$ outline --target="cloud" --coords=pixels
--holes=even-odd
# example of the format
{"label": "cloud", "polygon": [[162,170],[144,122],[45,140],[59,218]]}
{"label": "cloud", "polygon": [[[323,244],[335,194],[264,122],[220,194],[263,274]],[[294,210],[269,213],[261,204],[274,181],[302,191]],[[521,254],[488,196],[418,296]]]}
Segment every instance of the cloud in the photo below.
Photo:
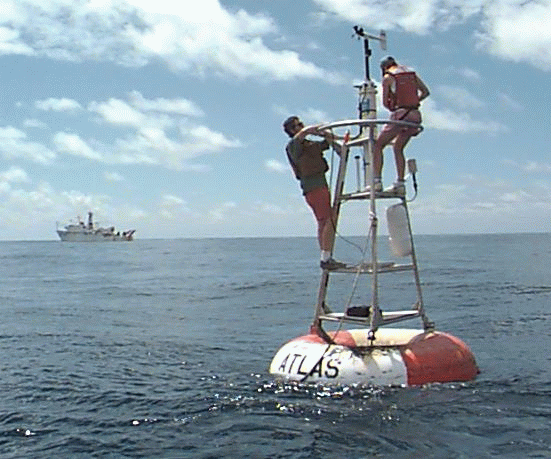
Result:
{"label": "cloud", "polygon": [[203,155],[217,153],[229,148],[236,148],[242,145],[239,140],[229,138],[223,134],[197,122],[192,118],[203,116],[203,111],[192,102],[184,99],[166,99],[162,98],[151,100],[144,98],[139,92],[133,91],[127,100],[112,98],[104,102],[91,102],[88,106],[89,112],[99,115],[98,121],[108,124],[115,128],[114,137],[111,142],[91,139],[85,141],[78,134],[59,132],[53,136],[53,142],[59,152],[83,157],[95,161],[111,164],[140,164],[165,167],[178,170],[205,171],[205,166],[189,163],[194,159]]}
{"label": "cloud", "polygon": [[479,12],[484,2],[475,0],[460,2],[453,0],[425,0],[421,2],[414,0],[384,0],[375,2],[366,0],[313,0],[322,8],[354,24],[361,24],[378,30],[382,28],[386,30],[399,29],[419,34],[427,34],[432,28],[444,29],[461,22]]}
{"label": "cloud", "polygon": [[90,103],[88,107],[90,111],[98,113],[106,122],[116,125],[124,125],[137,128],[141,126],[146,122],[146,118],[144,114],[124,101],[112,98],[105,102],[100,103],[94,102]]}
{"label": "cloud", "polygon": [[6,171],[0,173],[0,182],[6,182],[10,183],[21,182],[31,182],[27,174],[23,169],[16,167],[12,167]]}
{"label": "cloud", "polygon": [[441,98],[461,109],[477,109],[483,107],[484,103],[482,102],[466,89],[453,86],[442,85],[436,88],[436,91]]}
{"label": "cloud", "polygon": [[549,174],[551,171],[551,163],[543,163],[531,160],[526,161],[522,164],[516,161],[508,159],[504,159],[502,162],[506,165],[523,173],[540,174]]}
{"label": "cloud", "polygon": [[478,82],[482,81],[482,79],[479,72],[475,70],[470,68],[465,67],[456,70],[457,72],[458,73],[468,80],[474,82]]}
{"label": "cloud", "polygon": [[519,0],[502,1],[488,2],[484,8],[485,17],[481,24],[482,28],[476,35],[478,48],[498,57],[516,62],[526,62],[542,70],[551,71],[551,30],[549,26],[549,19],[551,15],[551,2],[547,1],[535,2],[527,2]]}
{"label": "cloud", "polygon": [[169,194],[164,194],[161,198],[159,205],[159,212],[162,217],[169,220],[174,220],[181,216],[185,214],[189,214],[191,211],[188,205],[187,201],[177,196]]}
{"label": "cloud", "polygon": [[76,134],[70,134],[59,132],[53,138],[54,143],[60,152],[82,157],[92,160],[101,161],[104,159],[102,155],[95,151],[83,140]]}
{"label": "cloud", "polygon": [[[32,55],[34,52],[32,48],[21,42],[21,38],[19,32],[8,27],[0,27],[0,55],[7,55],[11,54],[24,55]],[[2,8],[8,7],[8,11],[4,11],[4,16],[10,15],[9,6],[3,3]]]}
{"label": "cloud", "polygon": [[217,207],[209,211],[210,217],[215,221],[221,221],[225,219],[228,213],[231,213],[238,205],[234,202],[229,201],[223,203]]}
{"label": "cloud", "polygon": [[35,107],[41,110],[47,111],[51,111],[64,112],[73,111],[82,109],[81,105],[77,101],[70,99],[64,98],[60,99],[52,98],[48,98],[50,99],[35,102]]}
{"label": "cloud", "polygon": [[231,12],[223,7],[219,0],[206,0],[194,3],[186,2],[178,3],[168,0],[119,0],[70,1],[64,0],[4,0],[0,14],[0,54],[30,54],[64,60],[80,62],[88,60],[113,62],[127,66],[143,66],[150,62],[160,60],[176,71],[190,72],[200,75],[211,73],[241,78],[261,78],[283,80],[298,78],[313,78],[336,82],[341,80],[338,74],[326,71],[312,63],[302,60],[297,52],[283,49],[275,50],[268,47],[266,40],[280,33],[273,19],[265,14],[250,14],[243,10]]}
{"label": "cloud", "polygon": [[548,25],[551,15],[551,4],[548,0],[540,1],[506,0],[469,0],[465,1],[451,0],[425,0],[421,2],[414,0],[382,0],[377,2],[366,0],[314,0],[321,8],[353,24],[361,24],[366,27],[375,29],[398,30],[423,35],[435,30],[446,30],[453,26],[463,24],[474,18],[481,19],[473,35],[477,48],[499,58],[516,62],[525,62],[545,71],[551,71],[551,30]]}
{"label": "cloud", "polygon": [[297,116],[303,120],[307,124],[317,124],[327,122],[332,118],[326,112],[321,110],[309,107],[301,109],[290,110],[289,108],[283,106],[275,105],[272,107],[272,111],[281,118],[282,124],[285,119],[290,116]]}
{"label": "cloud", "polygon": [[512,98],[506,94],[502,92],[498,93],[498,99],[501,103],[504,106],[509,109],[511,109],[515,111],[521,111],[525,108],[522,105]]}
{"label": "cloud", "polygon": [[10,126],[5,127],[0,127],[0,153],[5,159],[21,158],[43,164],[49,164],[57,157],[56,153],[39,143],[27,140],[27,135],[22,131]]}
{"label": "cloud", "polygon": [[288,172],[289,170],[289,165],[280,161],[274,159],[270,159],[266,161],[265,166],[267,170],[279,173]]}
{"label": "cloud", "polygon": [[172,99],[158,98],[154,100],[147,100],[137,91],[133,91],[130,95],[131,104],[136,108],[145,112],[151,112],[149,111],[164,113],[179,115],[184,115],[192,117],[200,117],[204,116],[204,111],[194,103],[186,99]]}
{"label": "cloud", "polygon": [[28,119],[23,122],[24,127],[43,129],[47,129],[48,125],[42,121],[34,119]]}
{"label": "cloud", "polygon": [[467,112],[459,112],[448,109],[440,109],[432,99],[427,99],[422,103],[423,122],[424,128],[431,128],[441,130],[456,132],[485,132],[491,134],[495,134],[507,130],[507,128],[499,123],[494,121],[482,121],[473,119]]}
{"label": "cloud", "polygon": [[121,182],[125,180],[123,176],[116,172],[105,172],[104,175],[106,181],[117,182]]}

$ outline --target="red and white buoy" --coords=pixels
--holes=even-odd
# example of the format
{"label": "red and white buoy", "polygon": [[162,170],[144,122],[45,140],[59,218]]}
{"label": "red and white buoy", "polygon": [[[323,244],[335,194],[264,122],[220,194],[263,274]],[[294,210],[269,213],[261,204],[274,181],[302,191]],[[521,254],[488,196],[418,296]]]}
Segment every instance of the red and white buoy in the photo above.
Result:
{"label": "red and white buoy", "polygon": [[[323,264],[311,334],[293,339],[280,348],[271,362],[270,373],[277,378],[291,381],[330,384],[362,384],[382,386],[405,386],[473,380],[479,372],[474,356],[466,344],[454,336],[436,331],[434,323],[429,320],[425,311],[420,278],[407,204],[417,197],[416,162],[412,158],[407,161],[408,169],[413,181],[414,196],[407,200],[404,186],[383,189],[375,186],[375,174],[371,167],[375,165],[376,129],[378,124],[389,125],[397,132],[412,129],[418,134],[422,129],[421,124],[396,119],[380,120],[376,118],[376,86],[369,76],[370,39],[379,41],[382,48],[386,49],[386,35],[383,31],[379,36],[370,35],[357,25],[354,30],[356,36],[364,40],[365,81],[359,87],[359,119],[333,122],[317,126],[317,132],[311,126],[308,132],[331,139],[339,158],[332,205],[333,248],[341,207],[344,202],[369,202],[369,210],[363,214],[369,215],[368,242],[359,263],[340,263],[330,267]],[[381,303],[379,275],[405,273],[409,271],[413,274],[411,295],[400,295],[398,308],[393,304]],[[378,230],[379,222],[377,207],[386,200],[398,200],[386,212],[390,246],[389,261],[380,262]],[[328,297],[329,281],[337,273],[354,275],[347,301],[339,294]],[[406,103],[401,107],[409,110],[429,94],[420,84],[420,79],[415,76],[414,86],[402,86],[395,82],[395,90],[389,91],[395,99],[400,94],[417,92],[415,104]],[[345,190],[345,177],[350,170],[349,161],[352,157],[357,158],[357,182],[355,191]],[[423,329],[386,328],[399,322],[417,318],[422,320]],[[338,325],[338,331],[327,332],[324,325],[329,322]],[[362,274],[370,275],[370,282],[362,283],[357,281]],[[359,127],[358,135],[350,136],[350,128]],[[353,147],[361,151],[353,157],[350,153]],[[336,134],[337,129],[346,129],[344,136]],[[397,165],[397,171],[404,179],[403,172]],[[349,326],[365,328],[355,329],[344,329]],[[337,144],[339,138],[343,143]]]}
{"label": "red and white buoy", "polygon": [[441,383],[473,380],[479,372],[474,356],[466,344],[454,336],[442,332],[406,329],[380,328],[376,334],[376,339],[372,342],[368,341],[368,329],[357,329],[342,331],[330,334],[333,343],[328,343],[315,333],[293,339],[281,347],[271,362],[270,373],[283,380],[301,382],[331,384],[361,384],[383,386],[412,386],[430,383]]}

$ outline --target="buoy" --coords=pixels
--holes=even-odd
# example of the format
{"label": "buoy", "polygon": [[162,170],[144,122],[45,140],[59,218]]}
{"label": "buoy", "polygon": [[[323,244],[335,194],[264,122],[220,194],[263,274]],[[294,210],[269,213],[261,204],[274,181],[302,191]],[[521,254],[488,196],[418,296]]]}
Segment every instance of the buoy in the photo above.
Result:
{"label": "buoy", "polygon": [[[378,124],[405,126],[419,132],[423,129],[420,124],[401,120],[376,120],[376,84],[358,85],[360,119],[338,121],[317,126],[317,135],[324,136],[338,129],[360,128],[360,134],[351,140],[348,134],[341,138],[346,140],[339,149],[339,166],[334,188],[332,211],[336,227],[343,202],[355,200],[366,200],[369,208],[369,250],[362,252],[362,261],[358,263],[340,263],[332,268],[323,265],[313,320],[310,334],[293,339],[282,346],[271,361],[269,372],[278,379],[298,382],[343,385],[412,386],[434,383],[472,381],[479,372],[474,355],[465,343],[451,335],[435,330],[435,323],[428,319],[422,295],[422,287],[408,211],[408,198],[398,190],[379,190],[374,187],[373,171],[367,166],[375,164],[372,145],[376,140],[374,136]],[[402,263],[397,260],[379,261],[378,234],[379,218],[376,210],[380,200],[395,199],[400,201],[386,209],[387,221],[392,258],[410,257]],[[379,276],[385,274],[399,274],[409,272],[413,275],[409,285],[412,294],[401,296],[403,287],[408,281],[400,280],[400,293],[394,302],[380,294],[382,287],[395,285],[380,283]],[[354,274],[350,294],[341,299],[328,296],[330,281],[334,279],[333,274]],[[352,148],[361,148],[361,156],[356,154],[356,192],[345,191],[345,180],[349,167],[350,152]],[[369,50],[367,39],[376,39],[386,46],[386,35],[382,34],[378,37],[364,33],[363,28],[355,27],[355,33],[364,40],[364,50]],[[387,326],[413,319],[421,319],[423,329],[391,328]],[[414,199],[417,195],[416,162],[410,159],[407,165],[413,180]],[[368,64],[370,52],[365,52],[366,78],[370,82]],[[362,273],[371,277],[368,282],[357,282]],[[338,331],[328,331],[326,326],[329,322],[338,327]],[[334,230],[332,243],[338,233]],[[371,187],[366,187],[368,176]],[[365,327],[349,329],[345,327]]]}
{"label": "buoy", "polygon": [[413,386],[431,383],[441,383],[473,380],[479,372],[474,356],[466,344],[454,336],[442,332],[407,329],[386,328],[377,330],[376,339],[372,342],[368,341],[367,329],[346,330],[330,334],[333,343],[328,343],[314,333],[293,339],[281,347],[272,360],[269,372],[282,380],[308,383],[339,384],[360,384],[382,386]]}

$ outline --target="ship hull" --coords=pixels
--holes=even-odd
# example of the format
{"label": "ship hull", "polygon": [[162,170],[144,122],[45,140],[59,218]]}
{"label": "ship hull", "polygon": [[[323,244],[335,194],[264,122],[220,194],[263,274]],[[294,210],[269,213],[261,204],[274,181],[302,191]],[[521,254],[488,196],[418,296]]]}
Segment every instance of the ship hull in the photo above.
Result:
{"label": "ship hull", "polygon": [[121,235],[113,234],[109,234],[98,232],[70,232],[61,230],[57,230],[57,233],[61,240],[65,242],[108,242],[119,241],[128,242],[133,240],[133,232],[130,234]]}

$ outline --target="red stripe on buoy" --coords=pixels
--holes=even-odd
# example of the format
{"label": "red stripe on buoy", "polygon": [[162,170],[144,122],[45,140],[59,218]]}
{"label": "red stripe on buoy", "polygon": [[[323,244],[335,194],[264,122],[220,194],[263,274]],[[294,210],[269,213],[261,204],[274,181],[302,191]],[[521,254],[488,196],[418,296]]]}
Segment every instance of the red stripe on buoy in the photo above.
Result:
{"label": "red stripe on buoy", "polygon": [[[345,346],[351,348],[356,348],[356,343],[351,333],[347,331],[339,331],[337,332],[329,332],[328,334],[331,338],[335,344]],[[308,335],[307,335],[296,338],[293,341],[299,340],[311,343],[320,343],[327,344],[327,342],[321,337],[317,334],[313,333]]]}
{"label": "red stripe on buoy", "polygon": [[402,351],[402,356],[407,369],[408,385],[420,385],[433,382],[471,381],[479,372],[474,356],[466,344],[457,338],[445,333],[436,332],[423,334],[413,338]]}

